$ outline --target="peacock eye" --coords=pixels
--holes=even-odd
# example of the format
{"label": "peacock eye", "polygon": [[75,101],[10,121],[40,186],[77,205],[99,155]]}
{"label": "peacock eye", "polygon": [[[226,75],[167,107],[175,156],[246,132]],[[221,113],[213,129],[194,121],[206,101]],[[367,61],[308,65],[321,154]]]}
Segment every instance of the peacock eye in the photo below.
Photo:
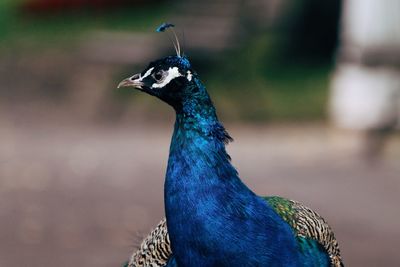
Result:
{"label": "peacock eye", "polygon": [[163,77],[163,72],[161,71],[159,71],[154,74],[153,75],[154,79],[158,81],[160,81]]}

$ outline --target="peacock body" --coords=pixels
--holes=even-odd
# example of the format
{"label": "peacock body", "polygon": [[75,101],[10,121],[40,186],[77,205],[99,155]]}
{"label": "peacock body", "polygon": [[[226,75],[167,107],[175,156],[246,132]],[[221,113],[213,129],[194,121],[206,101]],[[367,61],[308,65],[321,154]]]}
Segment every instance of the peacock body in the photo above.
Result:
{"label": "peacock body", "polygon": [[225,145],[232,140],[218,118],[210,97],[187,58],[179,54],[171,56],[153,62],[142,72],[122,81],[119,86],[132,86],[151,95],[155,96],[173,107],[176,113],[176,120],[172,137],[164,189],[164,197],[166,218],[151,233],[143,242],[140,248],[131,258],[129,266],[231,266],[343,266],[337,242],[331,229],[319,215],[297,202],[278,197],[261,197],[252,192],[240,179],[225,149]]}
{"label": "peacock body", "polygon": [[[280,197],[276,196],[263,197],[273,208],[292,228],[299,242],[305,251],[309,246],[313,246],[329,255],[329,264],[320,266],[326,266],[339,267],[344,266],[340,254],[339,247],[332,230],[323,218],[314,211],[298,202]],[[172,252],[165,217],[142,242],[140,248],[134,252],[129,261],[129,267],[145,267],[152,266],[156,267],[167,266],[177,266]]]}

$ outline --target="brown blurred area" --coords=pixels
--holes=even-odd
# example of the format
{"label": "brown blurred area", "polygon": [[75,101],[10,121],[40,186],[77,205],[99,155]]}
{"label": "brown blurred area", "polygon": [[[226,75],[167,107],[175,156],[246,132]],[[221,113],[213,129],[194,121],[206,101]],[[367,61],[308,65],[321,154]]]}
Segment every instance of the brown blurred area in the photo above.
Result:
{"label": "brown blurred area", "polygon": [[[313,0],[302,0],[298,6],[287,1],[219,1],[155,1],[132,8],[123,1],[121,7],[111,10],[99,6],[93,14],[86,5],[81,12],[78,3],[73,11],[60,9],[54,18],[51,8],[28,14],[10,1],[0,7],[0,19],[10,24],[0,27],[0,66],[0,267],[95,266],[121,266],[144,235],[164,216],[163,201],[163,183],[174,116],[173,111],[161,102],[139,92],[115,89],[119,81],[143,69],[149,61],[172,53],[172,46],[165,36],[154,33],[155,26],[167,20],[185,26],[185,50],[208,87],[226,128],[235,139],[227,148],[244,182],[261,195],[278,195],[297,200],[313,208],[326,218],[334,229],[347,266],[398,266],[397,245],[400,238],[398,204],[400,200],[400,138],[393,128],[384,139],[377,155],[365,157],[363,153],[370,131],[338,127],[330,122],[327,112],[329,81],[335,67],[334,57],[337,44],[336,31],[341,5],[326,1],[327,8]],[[249,88],[235,87],[239,80],[245,80]],[[299,33],[303,30],[308,34],[302,42]],[[320,22],[322,28],[312,27]],[[331,30],[327,37],[325,29]],[[81,1],[85,5],[91,1]]]}

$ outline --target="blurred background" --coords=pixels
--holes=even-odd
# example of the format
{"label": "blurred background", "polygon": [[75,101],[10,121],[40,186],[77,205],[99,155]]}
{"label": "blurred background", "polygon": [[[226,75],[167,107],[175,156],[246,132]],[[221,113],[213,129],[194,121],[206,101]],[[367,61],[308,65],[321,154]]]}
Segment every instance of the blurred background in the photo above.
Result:
{"label": "blurred background", "polygon": [[318,211],[334,228],[347,266],[399,266],[400,216],[400,137],[398,133],[400,110],[400,2],[396,0],[297,0],[230,0],[147,0],[1,0],[0,5],[0,267],[93,266],[121,266],[141,239],[163,216],[163,182],[174,115],[171,109],[154,98],[129,89],[115,89],[118,82],[144,69],[149,61],[175,53],[166,34],[155,33],[155,28],[163,22],[174,22],[185,52],[210,92],[222,121],[236,141],[227,147],[245,183],[262,195],[279,195],[298,200]]}

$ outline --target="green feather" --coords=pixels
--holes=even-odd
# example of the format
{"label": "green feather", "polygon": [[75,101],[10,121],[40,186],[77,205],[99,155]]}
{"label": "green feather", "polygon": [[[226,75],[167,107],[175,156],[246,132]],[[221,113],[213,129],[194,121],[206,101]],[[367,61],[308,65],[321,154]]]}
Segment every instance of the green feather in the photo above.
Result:
{"label": "green feather", "polygon": [[277,196],[268,196],[263,197],[266,201],[284,221],[290,225],[296,235],[299,245],[304,251],[319,250],[325,250],[328,254],[330,258],[332,266],[343,266],[337,241],[331,228],[321,216],[312,210],[298,202]]}
{"label": "green feather", "polygon": [[282,218],[285,221],[291,226],[296,233],[297,235],[295,217],[296,213],[295,209],[293,207],[293,201],[281,197],[275,196],[265,196],[267,197],[263,197],[272,207]]}

